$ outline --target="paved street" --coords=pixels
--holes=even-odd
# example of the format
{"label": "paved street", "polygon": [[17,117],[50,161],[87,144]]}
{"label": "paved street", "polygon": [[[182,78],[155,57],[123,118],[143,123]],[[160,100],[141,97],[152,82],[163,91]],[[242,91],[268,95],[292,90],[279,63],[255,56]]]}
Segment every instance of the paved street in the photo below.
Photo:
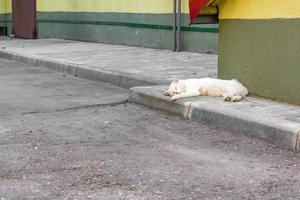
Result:
{"label": "paved street", "polygon": [[162,199],[170,200],[203,199],[237,199],[300,199],[300,154],[280,149],[271,144],[236,133],[231,133],[218,128],[182,119],[178,117],[144,107],[127,103],[128,91],[105,83],[89,81],[10,61],[0,59],[0,196],[0,200],[21,199],[78,199],[123,200]]}

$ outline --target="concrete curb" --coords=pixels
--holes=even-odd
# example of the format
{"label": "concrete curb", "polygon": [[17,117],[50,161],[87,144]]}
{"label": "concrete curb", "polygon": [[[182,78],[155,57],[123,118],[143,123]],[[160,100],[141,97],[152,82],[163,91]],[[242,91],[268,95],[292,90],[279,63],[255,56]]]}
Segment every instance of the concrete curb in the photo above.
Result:
{"label": "concrete curb", "polygon": [[[45,67],[54,71],[71,75],[85,79],[99,81],[104,81],[123,88],[130,89],[130,94],[129,101],[180,115],[186,119],[190,119],[194,121],[203,122],[227,129],[236,131],[271,141],[279,145],[298,152],[300,148],[300,124],[286,120],[280,120],[270,117],[263,116],[253,113],[250,115],[236,109],[220,107],[219,105],[211,104],[204,104],[194,101],[180,100],[176,102],[170,102],[170,98],[162,96],[162,92],[156,89],[152,89],[151,87],[134,87],[137,86],[143,86],[164,84],[168,81],[155,80],[148,77],[116,71],[104,70],[94,70],[77,64],[65,62],[60,60],[47,58],[42,56],[22,54],[6,51],[8,50],[0,50],[0,57],[3,58],[39,67]],[[165,88],[163,85],[161,89]]]}
{"label": "concrete curb", "polygon": [[136,87],[130,89],[130,93],[129,102],[136,103],[177,114],[183,116],[184,118],[199,122],[204,122],[208,124],[220,127],[224,129],[237,131],[241,133],[253,136],[262,139],[267,140],[281,147],[295,151],[299,151],[300,143],[299,139],[300,129],[300,124],[295,122],[290,121],[267,116],[260,115],[243,111],[229,107],[225,107],[214,103],[204,103],[194,100],[180,100],[176,102],[170,102],[170,97],[164,97],[156,85],[155,87]]}
{"label": "concrete curb", "polygon": [[147,77],[123,72],[99,69],[95,70],[90,68],[84,67],[84,65],[79,65],[74,63],[70,63],[63,61],[55,59],[47,58],[42,56],[22,54],[6,51],[8,50],[0,50],[0,58],[16,61],[21,63],[28,64],[39,67],[44,67],[50,69],[54,71],[71,75],[84,79],[91,80],[107,82],[114,85],[127,89],[137,86],[146,86],[151,85],[166,84],[166,81],[157,80]]}
{"label": "concrete curb", "polygon": [[159,91],[157,90],[152,90],[151,87],[147,87],[147,89],[144,88],[146,87],[134,87],[130,89],[129,94],[129,102],[136,103],[147,106],[153,108],[159,109],[171,113],[180,115],[185,118],[187,119],[190,108],[191,103],[189,102],[184,103],[179,101],[175,103],[171,102],[170,103],[169,97],[167,97],[161,96]]}
{"label": "concrete curb", "polygon": [[300,128],[300,124],[295,122],[279,119],[272,117],[259,115],[255,113],[250,113],[236,109],[221,107],[220,105],[212,104],[204,104],[192,103],[191,120],[200,122],[204,122],[210,124],[221,127],[228,130],[233,130],[249,135],[262,139],[270,141],[279,146],[286,147],[297,152],[298,148],[298,136]]}

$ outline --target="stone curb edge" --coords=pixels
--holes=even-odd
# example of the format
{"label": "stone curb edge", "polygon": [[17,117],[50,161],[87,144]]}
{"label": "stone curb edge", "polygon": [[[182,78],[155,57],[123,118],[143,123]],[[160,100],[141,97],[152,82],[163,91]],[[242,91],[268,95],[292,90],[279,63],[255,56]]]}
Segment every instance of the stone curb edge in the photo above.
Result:
{"label": "stone curb edge", "polygon": [[116,71],[99,69],[95,70],[90,68],[86,68],[82,65],[60,61],[56,59],[47,58],[42,56],[21,54],[13,52],[10,52],[6,50],[0,50],[0,58],[16,61],[25,64],[29,64],[38,67],[44,67],[54,71],[67,74],[81,78],[89,80],[100,81],[107,82],[113,85],[128,89],[132,87],[139,86],[145,86],[162,84],[166,83],[164,81],[156,80],[146,77],[139,75],[132,74]]}
{"label": "stone curb edge", "polygon": [[237,109],[229,108],[225,108],[221,105],[195,102],[182,100],[175,102],[170,102],[169,98],[158,94],[154,92],[151,94],[151,87],[147,92],[144,87],[135,87],[130,89],[129,102],[138,104],[180,115],[186,119],[205,123],[222,128],[223,129],[237,131],[244,134],[252,136],[269,141],[279,146],[296,152],[299,151],[300,143],[300,124],[295,122],[287,121],[289,120],[278,119],[268,116],[262,116],[252,112],[251,114],[243,112]]}
{"label": "stone curb edge", "polygon": [[287,147],[292,150],[296,151],[300,151],[300,127],[297,123],[293,123],[283,120],[279,123],[275,120],[271,118],[265,119],[263,123],[258,121],[259,116],[249,118],[249,116],[237,111],[234,116],[231,110],[217,109],[216,105],[209,106],[197,105],[191,102],[185,102],[179,101],[175,103],[170,103],[168,99],[158,96],[153,96],[139,92],[137,88],[131,88],[136,86],[144,86],[164,84],[166,83],[164,81],[152,80],[146,77],[142,77],[132,74],[128,74],[115,71],[103,70],[96,70],[85,68],[76,64],[47,58],[40,56],[24,55],[4,50],[0,50],[0,57],[6,59],[16,61],[21,63],[33,65],[39,67],[44,67],[54,71],[71,75],[84,79],[107,82],[120,87],[128,89],[131,87],[129,101],[180,115],[185,118],[195,121],[202,122],[228,129],[242,132],[253,136],[271,141],[281,146]]}

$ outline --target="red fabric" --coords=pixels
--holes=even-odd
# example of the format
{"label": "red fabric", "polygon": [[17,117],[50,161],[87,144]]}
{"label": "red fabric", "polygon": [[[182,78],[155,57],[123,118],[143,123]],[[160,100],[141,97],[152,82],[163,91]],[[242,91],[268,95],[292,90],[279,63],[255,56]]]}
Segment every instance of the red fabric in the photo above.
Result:
{"label": "red fabric", "polygon": [[190,17],[190,25],[193,22],[199,13],[207,4],[209,0],[189,0]]}

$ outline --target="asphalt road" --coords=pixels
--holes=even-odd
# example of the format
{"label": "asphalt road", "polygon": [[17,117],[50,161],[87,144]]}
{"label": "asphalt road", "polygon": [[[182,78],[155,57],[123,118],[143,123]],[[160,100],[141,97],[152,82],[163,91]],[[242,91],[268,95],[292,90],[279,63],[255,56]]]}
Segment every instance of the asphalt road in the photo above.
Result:
{"label": "asphalt road", "polygon": [[283,150],[263,141],[194,122],[182,120],[181,118],[144,107],[127,103],[128,91],[103,83],[84,80],[38,68],[0,59],[0,199],[76,199],[123,200],[164,199],[168,200],[231,199],[285,199],[300,199],[300,156],[289,151]]}

